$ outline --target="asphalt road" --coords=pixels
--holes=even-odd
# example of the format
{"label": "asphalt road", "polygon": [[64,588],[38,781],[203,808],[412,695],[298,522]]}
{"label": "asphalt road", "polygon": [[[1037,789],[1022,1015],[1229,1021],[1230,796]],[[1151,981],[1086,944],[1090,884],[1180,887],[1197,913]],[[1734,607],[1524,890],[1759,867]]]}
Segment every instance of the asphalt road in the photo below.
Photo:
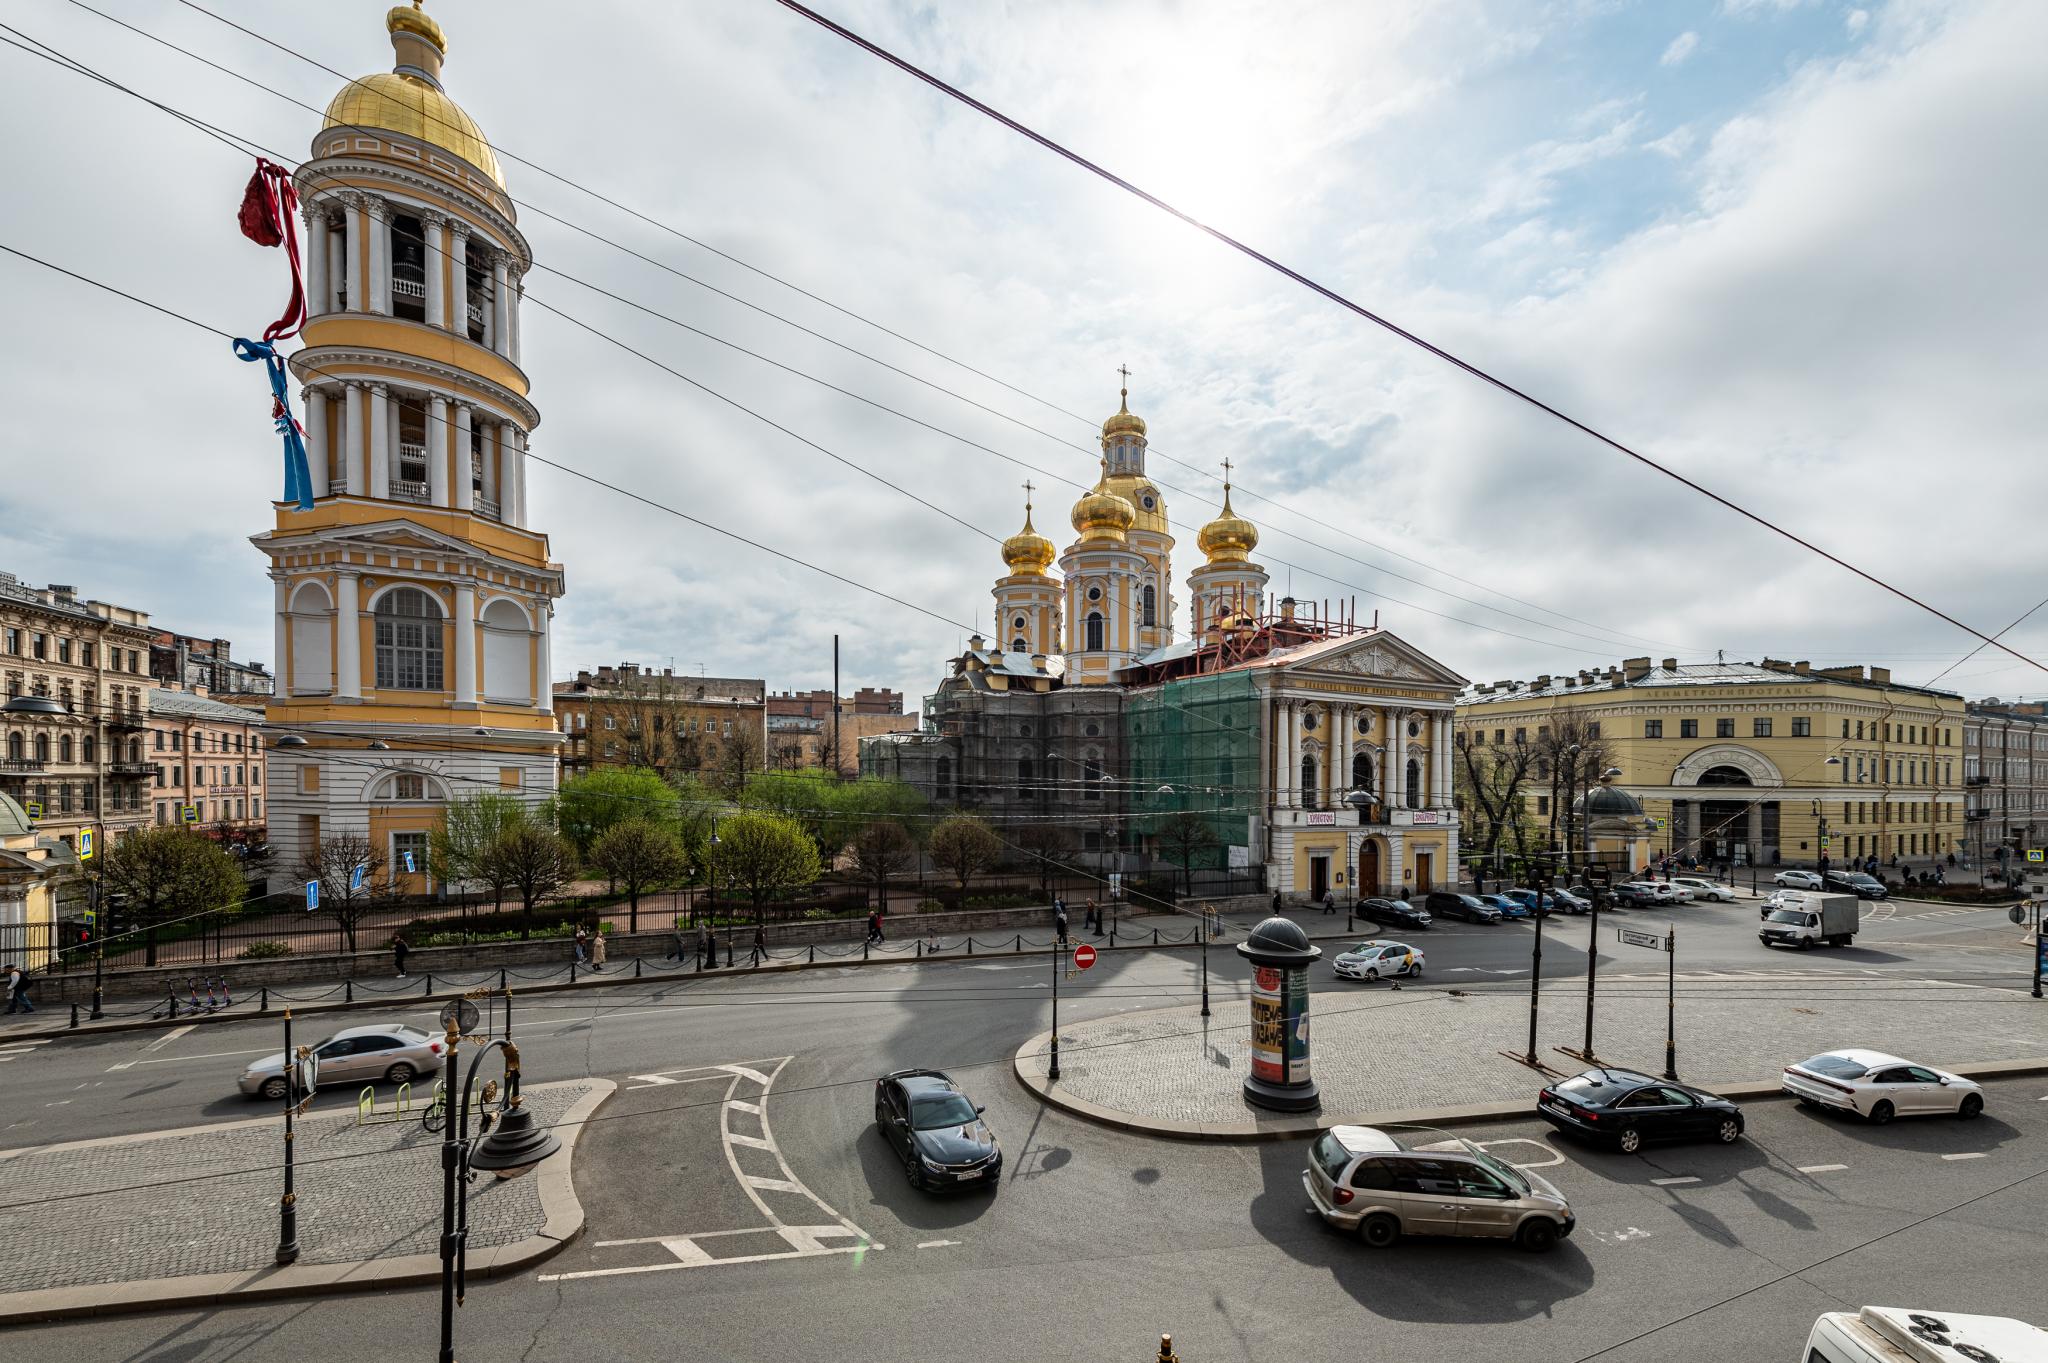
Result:
{"label": "asphalt road", "polygon": [[[1534,1121],[1466,1130],[1507,1159],[1540,1166],[1575,1203],[1581,1232],[1555,1255],[1535,1259],[1498,1245],[1413,1242],[1373,1254],[1306,1215],[1300,1142],[1231,1148],[1149,1141],[1044,1110],[1007,1073],[1009,1051],[1050,1022],[1050,964],[1028,958],[831,971],[523,999],[517,1028],[530,1079],[609,1076],[621,1085],[578,1148],[577,1183],[591,1220],[581,1241],[534,1273],[473,1289],[458,1326],[462,1357],[776,1359],[804,1354],[891,1356],[937,1351],[1054,1359],[1147,1359],[1168,1330],[1185,1360],[1349,1357],[1366,1347],[1435,1356],[1501,1347],[1529,1360],[1646,1359],[1714,1353],[1793,1359],[1816,1312],[1874,1302],[2027,1316],[2034,1308],[2025,1266],[2048,1208],[2048,1079],[1995,1085],[1986,1118],[1865,1128],[1769,1102],[1752,1105],[1750,1139],[1735,1147],[1666,1147],[1630,1158],[1560,1142]],[[262,1110],[232,1095],[232,1075],[248,1055],[277,1049],[275,1023],[241,1023],[14,1048],[0,1066],[0,1148],[237,1118]],[[345,1351],[399,1357],[433,1347],[434,1295],[412,1292],[11,1330],[9,1343],[34,1355],[193,1363]],[[1792,970],[1999,981],[2026,968],[2016,932],[1998,910],[1961,914],[1903,903],[1875,913],[1854,949],[1799,955],[1760,947],[1750,904],[1624,917],[1679,922],[1681,969],[1702,974]],[[987,1107],[1008,1156],[1001,1188],[937,1197],[913,1193],[871,1127],[873,1075],[913,1063],[949,1067]],[[1194,1000],[1199,958],[1185,950],[1110,955],[1062,992],[1061,1020]],[[1456,925],[1425,935],[1431,989],[1525,984],[1531,929]],[[1586,921],[1546,929],[1545,978],[1583,972]],[[1233,952],[1211,949],[1218,1010],[1241,1010],[1242,972]],[[1602,978],[1663,965],[1608,938]],[[274,1198],[267,1176],[252,1176],[231,1194]],[[1319,993],[1360,990],[1319,976]]]}

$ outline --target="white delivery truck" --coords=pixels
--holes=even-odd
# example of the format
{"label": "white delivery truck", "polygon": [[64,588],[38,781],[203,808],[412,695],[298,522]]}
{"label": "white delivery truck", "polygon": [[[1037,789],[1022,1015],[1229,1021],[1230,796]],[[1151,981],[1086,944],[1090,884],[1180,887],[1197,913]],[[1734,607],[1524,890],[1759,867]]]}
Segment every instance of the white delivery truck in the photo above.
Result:
{"label": "white delivery truck", "polygon": [[1758,936],[1765,945],[1786,945],[1804,949],[1823,944],[1838,946],[1849,946],[1860,927],[1860,899],[1853,895],[1807,895],[1801,903],[1773,909],[1763,915]]}
{"label": "white delivery truck", "polygon": [[2048,1363],[2048,1331],[2016,1319],[1936,1311],[1867,1306],[1855,1313],[1831,1313],[1820,1316],[1809,1335],[1803,1363]]}

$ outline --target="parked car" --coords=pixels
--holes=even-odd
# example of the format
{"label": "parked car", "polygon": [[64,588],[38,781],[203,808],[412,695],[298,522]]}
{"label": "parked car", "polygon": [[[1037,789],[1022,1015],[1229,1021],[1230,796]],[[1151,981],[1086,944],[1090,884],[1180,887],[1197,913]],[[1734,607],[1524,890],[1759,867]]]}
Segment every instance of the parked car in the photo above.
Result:
{"label": "parked car", "polygon": [[1801,870],[1784,870],[1773,875],[1773,884],[1782,887],[1805,890],[1820,890],[1825,888],[1821,877],[1817,872]]}
{"label": "parked car", "polygon": [[1745,1126],[1741,1109],[1732,1101],[1690,1086],[1623,1069],[1604,1067],[1591,1069],[1541,1090],[1538,1097],[1538,1114],[1560,1130],[1615,1144],[1623,1153],[1633,1153],[1649,1141],[1711,1139],[1730,1144],[1741,1137]]}
{"label": "parked car", "polygon": [[1825,888],[1832,891],[1854,894],[1862,899],[1881,900],[1888,898],[1888,889],[1882,882],[1871,876],[1860,872],[1832,872],[1827,873]]}
{"label": "parked car", "polygon": [[1426,956],[1421,950],[1402,943],[1372,938],[1336,956],[1331,963],[1336,977],[1374,982],[1382,978],[1422,975]]}
{"label": "parked car", "polygon": [[1817,1317],[1801,1358],[1841,1363],[1950,1363],[1954,1360],[2006,1360],[2011,1363],[2048,1357],[2048,1331],[2018,1319],[1958,1313],[1938,1308],[1913,1309],[1865,1305],[1857,1312],[1829,1312]]}
{"label": "parked car", "polygon": [[1984,1103],[1983,1087],[1966,1078],[1878,1051],[1851,1048],[1825,1053],[1785,1068],[1782,1088],[1804,1105],[1854,1112],[1875,1124],[1886,1124],[1896,1116],[1947,1112],[1966,1120],[1982,1114]]}
{"label": "parked car", "polygon": [[1495,909],[1505,919],[1533,919],[1534,913],[1527,905],[1499,892],[1478,896],[1482,902]]}
{"label": "parked car", "polygon": [[1593,892],[1587,887],[1579,886],[1572,889],[1553,889],[1545,891],[1546,897],[1557,901],[1560,911],[1572,914],[1585,914],[1591,911],[1593,903]]}
{"label": "parked car", "polygon": [[1357,915],[1377,923],[1426,930],[1432,925],[1432,917],[1426,910],[1403,900],[1373,896],[1360,902],[1355,911]]}
{"label": "parked car", "polygon": [[928,1190],[965,1185],[995,1186],[1002,1166],[1001,1147],[982,1118],[984,1108],[973,1104],[948,1075],[937,1070],[911,1069],[884,1074],[876,1083],[875,1118],[877,1127],[902,1158],[906,1177],[913,1189]]}
{"label": "parked car", "polygon": [[1706,879],[1694,877],[1679,877],[1673,883],[1688,890],[1694,899],[1717,902],[1734,902],[1737,897],[1736,891],[1731,887]]}
{"label": "parked car", "polygon": [[1425,1148],[1411,1148],[1402,1137],[1368,1126],[1335,1126],[1314,1142],[1302,1180],[1315,1208],[1328,1224],[1356,1232],[1367,1246],[1385,1249],[1405,1234],[1512,1239],[1523,1250],[1544,1252],[1575,1229],[1575,1218],[1561,1192],[1540,1176],[1512,1167],[1459,1138],[1434,1140]]}
{"label": "parked car", "polygon": [[[411,1083],[420,1075],[437,1072],[443,1067],[443,1041],[411,1026],[391,1022],[347,1028],[312,1047],[318,1061],[317,1080],[323,1087],[329,1083],[369,1084],[381,1080],[395,1085]],[[279,1101],[287,1096],[286,1055],[280,1051],[249,1064],[237,1084],[243,1094]]]}
{"label": "parked car", "polygon": [[1614,886],[1611,892],[1611,899],[1615,906],[1627,908],[1644,908],[1655,907],[1659,901],[1653,887],[1643,882],[1623,882]]}
{"label": "parked car", "polygon": [[1501,891],[1501,896],[1514,902],[1534,913],[1539,912],[1545,916],[1566,911],[1563,902],[1554,892],[1546,889],[1540,893],[1532,889],[1514,888]]}
{"label": "parked car", "polygon": [[1497,923],[1503,920],[1501,912],[1475,895],[1446,891],[1434,891],[1429,893],[1425,901],[1426,908],[1435,918],[1455,918],[1477,923]]}

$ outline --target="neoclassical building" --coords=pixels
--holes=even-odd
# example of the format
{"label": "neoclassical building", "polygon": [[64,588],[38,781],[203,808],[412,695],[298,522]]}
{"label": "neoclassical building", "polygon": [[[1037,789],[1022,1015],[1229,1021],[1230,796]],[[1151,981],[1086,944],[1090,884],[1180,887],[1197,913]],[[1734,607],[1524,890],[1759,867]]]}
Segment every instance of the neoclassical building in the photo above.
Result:
{"label": "neoclassical building", "polygon": [[302,392],[314,507],[277,503],[275,528],[252,541],[268,557],[275,594],[276,692],[266,711],[273,735],[297,735],[271,758],[270,835],[281,877],[320,838],[338,831],[367,834],[409,892],[430,889],[423,874],[402,875],[405,851],[420,851],[447,798],[486,789],[540,801],[555,789],[559,736],[551,709],[549,623],[565,580],[528,508],[527,442],[539,419],[520,360],[521,280],[533,261],[491,145],[441,85],[446,42],[438,23],[415,7],[396,7],[387,16],[395,69],[350,82],[333,100],[295,181],[305,215],[309,317],[290,365]]}
{"label": "neoclassical building", "polygon": [[974,637],[925,704],[920,731],[864,740],[862,770],[911,782],[937,804],[984,812],[1021,857],[1053,836],[1086,866],[1135,872],[1166,869],[1158,833],[1173,815],[1195,813],[1214,838],[1197,862],[1216,880],[1242,884],[1257,867],[1266,886],[1302,898],[1428,889],[1455,879],[1458,852],[1450,754],[1453,707],[1463,679],[1385,630],[1268,597],[1266,570],[1253,559],[1259,531],[1231,507],[1228,464],[1221,510],[1194,537],[1204,561],[1189,574],[1189,633],[1176,635],[1168,508],[1146,472],[1147,424],[1129,410],[1128,390],[1101,430],[1102,476],[1071,508],[1074,538],[1063,552],[1035,528],[1028,499],[1023,529],[1003,543],[993,639]]}

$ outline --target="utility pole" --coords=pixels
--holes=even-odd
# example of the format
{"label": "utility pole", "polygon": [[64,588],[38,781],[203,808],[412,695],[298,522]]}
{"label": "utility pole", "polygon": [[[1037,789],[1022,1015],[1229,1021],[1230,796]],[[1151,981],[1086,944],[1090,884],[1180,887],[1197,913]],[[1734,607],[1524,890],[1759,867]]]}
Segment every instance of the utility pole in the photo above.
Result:
{"label": "utility pole", "polygon": [[1532,1067],[1537,1064],[1537,1040],[1539,993],[1540,989],[1545,886],[1548,875],[1547,870],[1539,870],[1532,876],[1536,897],[1533,924],[1530,1008],[1527,1054],[1528,1062]]}
{"label": "utility pole", "polygon": [[1667,956],[1667,1037],[1664,1078],[1675,1082],[1678,1078],[1675,1067],[1675,924],[1667,924],[1667,935],[1665,945]]}
{"label": "utility pole", "polygon": [[832,768],[835,776],[843,774],[842,768],[840,719],[841,709],[840,638],[836,632],[833,637],[832,739]]}

